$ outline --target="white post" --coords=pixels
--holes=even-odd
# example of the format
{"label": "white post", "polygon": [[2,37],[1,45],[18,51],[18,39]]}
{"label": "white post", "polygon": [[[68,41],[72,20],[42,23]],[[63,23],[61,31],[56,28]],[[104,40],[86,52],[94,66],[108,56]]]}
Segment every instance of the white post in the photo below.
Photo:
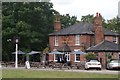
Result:
{"label": "white post", "polygon": [[15,68],[18,68],[18,46],[17,42],[18,40],[16,38],[16,49],[15,60]]}

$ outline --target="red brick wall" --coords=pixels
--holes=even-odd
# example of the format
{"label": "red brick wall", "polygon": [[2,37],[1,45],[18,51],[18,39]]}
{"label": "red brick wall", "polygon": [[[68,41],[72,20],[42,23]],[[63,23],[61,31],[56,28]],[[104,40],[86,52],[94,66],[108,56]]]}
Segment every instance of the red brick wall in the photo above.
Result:
{"label": "red brick wall", "polygon": [[90,37],[92,36],[88,35],[82,35],[81,38],[82,36],[81,40],[81,44],[82,44],[82,42],[85,47],[86,48],[90,47]]}
{"label": "red brick wall", "polygon": [[75,60],[74,54],[70,54],[70,59],[73,63]]}
{"label": "red brick wall", "polygon": [[54,54],[49,54],[49,61],[54,61]]}
{"label": "red brick wall", "polygon": [[86,61],[85,56],[85,54],[81,54],[80,57],[80,61]]}
{"label": "red brick wall", "polygon": [[[107,40],[113,42],[113,38],[116,36],[105,36],[105,40]],[[119,37],[117,37],[118,40],[117,40],[119,44]]]}
{"label": "red brick wall", "polygon": [[107,60],[105,52],[98,52],[98,59],[101,63],[103,68],[106,68],[106,58]]}
{"label": "red brick wall", "polygon": [[113,36],[105,36],[105,40],[113,42]]}
{"label": "red brick wall", "polygon": [[50,36],[49,39],[49,46],[51,51],[53,51],[54,41],[54,36]]}
{"label": "red brick wall", "polygon": [[[90,36],[88,35],[80,35],[80,45],[75,45],[75,35],[71,35],[67,37],[68,39],[68,44],[72,51],[75,51],[73,50],[78,49],[83,50],[83,47],[84,45],[88,47],[90,46]],[[58,48],[59,47],[63,46],[64,41],[65,37],[63,36],[58,36],[58,43],[59,41],[58,46],[54,46],[54,37],[56,36],[50,36],[49,38],[49,42],[50,50],[53,51],[53,50]],[[70,60],[74,62],[75,61],[75,57],[74,54],[71,54],[70,56]],[[50,54],[50,58],[48,59],[52,60],[50,59],[54,60],[54,58],[52,57],[55,57]],[[80,60],[83,61],[84,59],[83,54],[81,57],[80,55]],[[83,43],[84,43],[84,44],[83,45]]]}
{"label": "red brick wall", "polygon": [[112,53],[112,59],[119,59],[119,53]]}
{"label": "red brick wall", "polygon": [[[75,35],[71,35],[66,38],[68,38],[67,42],[70,47],[72,50],[73,51],[75,49],[79,49],[83,48],[84,45],[87,49],[90,45],[90,35],[80,35],[80,45],[75,45]],[[65,41],[64,42],[65,38],[64,36],[58,36],[58,43],[59,41],[58,46],[54,46],[54,37],[56,36],[50,36],[49,39],[50,50],[53,51],[53,49],[57,48],[58,47],[62,46]]]}

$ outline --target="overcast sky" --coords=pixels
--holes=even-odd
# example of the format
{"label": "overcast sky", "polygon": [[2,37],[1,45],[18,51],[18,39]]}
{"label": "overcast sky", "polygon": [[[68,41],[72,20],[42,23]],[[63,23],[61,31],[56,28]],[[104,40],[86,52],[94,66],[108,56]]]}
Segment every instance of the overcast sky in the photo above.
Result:
{"label": "overcast sky", "polygon": [[53,4],[53,8],[59,12],[61,13],[59,14],[70,14],[72,16],[76,16],[78,19],[79,20],[82,18],[80,17],[86,15],[90,14],[94,14],[95,16],[96,12],[102,13],[100,14],[106,19],[111,19],[117,16],[118,14],[118,3],[120,0],[51,0],[50,2],[54,3]]}

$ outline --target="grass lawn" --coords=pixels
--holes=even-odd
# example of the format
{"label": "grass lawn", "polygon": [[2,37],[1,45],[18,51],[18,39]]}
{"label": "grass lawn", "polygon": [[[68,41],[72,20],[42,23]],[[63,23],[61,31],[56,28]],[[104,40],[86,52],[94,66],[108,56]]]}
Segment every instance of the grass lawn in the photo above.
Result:
{"label": "grass lawn", "polygon": [[119,75],[109,74],[96,74],[90,73],[72,72],[58,71],[48,71],[38,70],[34,70],[20,69],[4,69],[2,70],[2,74],[3,76],[1,77],[6,78],[117,78],[118,76]]}

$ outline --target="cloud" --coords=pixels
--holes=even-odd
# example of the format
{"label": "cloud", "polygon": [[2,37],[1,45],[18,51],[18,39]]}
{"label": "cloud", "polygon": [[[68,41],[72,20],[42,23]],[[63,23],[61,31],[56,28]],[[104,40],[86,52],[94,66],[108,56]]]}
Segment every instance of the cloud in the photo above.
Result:
{"label": "cloud", "polygon": [[78,17],[79,20],[82,18],[80,17],[88,14],[96,14],[96,12],[100,12],[103,16],[105,19],[110,19],[117,16],[118,14],[118,1],[120,0],[51,0],[51,1],[53,4],[54,5],[53,8],[58,11],[62,14],[67,14],[68,12],[71,16],[75,16]]}
{"label": "cloud", "polygon": [[59,6],[66,5],[70,4],[74,1],[70,0],[52,0],[49,2],[52,2],[56,5],[61,5]]}
{"label": "cloud", "polygon": [[120,19],[120,2],[119,0],[118,11],[118,16]]}

